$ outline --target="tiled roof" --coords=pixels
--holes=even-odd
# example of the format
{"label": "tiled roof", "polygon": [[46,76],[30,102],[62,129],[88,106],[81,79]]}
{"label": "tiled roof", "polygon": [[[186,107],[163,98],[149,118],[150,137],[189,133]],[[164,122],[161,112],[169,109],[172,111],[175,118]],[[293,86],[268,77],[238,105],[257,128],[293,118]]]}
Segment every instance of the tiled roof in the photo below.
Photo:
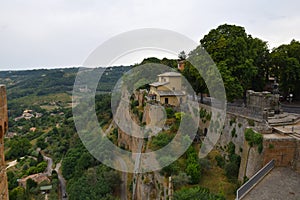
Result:
{"label": "tiled roof", "polygon": [[157,93],[161,96],[185,96],[185,93],[182,91],[157,91]]}
{"label": "tiled roof", "polygon": [[155,87],[156,87],[165,85],[169,83],[170,82],[155,82],[148,85]]}
{"label": "tiled roof", "polygon": [[175,77],[179,77],[182,75],[180,73],[174,72],[168,72],[158,75],[159,77],[164,76],[170,77],[171,76]]}

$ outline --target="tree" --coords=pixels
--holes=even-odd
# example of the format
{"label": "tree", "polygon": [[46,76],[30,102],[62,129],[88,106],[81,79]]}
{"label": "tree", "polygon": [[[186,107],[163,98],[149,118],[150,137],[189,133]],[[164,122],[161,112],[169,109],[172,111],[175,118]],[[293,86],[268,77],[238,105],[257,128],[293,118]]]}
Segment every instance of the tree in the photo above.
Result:
{"label": "tree", "polygon": [[300,51],[300,42],[293,40],[292,40],[290,44],[286,45],[282,45],[277,48],[273,49],[273,50],[270,57],[271,57],[271,68],[270,70],[272,75],[276,77],[279,82],[280,90],[285,96],[289,94],[289,93],[293,93],[295,97],[299,97],[300,95],[300,55],[299,57]]}
{"label": "tree", "polygon": [[15,175],[13,171],[8,171],[7,174],[8,185],[8,189],[11,190],[16,187],[18,186],[17,178],[16,173]]}
{"label": "tree", "polygon": [[9,193],[9,199],[12,200],[25,200],[27,199],[26,195],[25,190],[23,187],[19,186],[15,188]]}
{"label": "tree", "polygon": [[12,159],[13,159],[27,155],[32,145],[31,145],[29,140],[26,138],[13,138],[9,145],[11,147],[9,151],[7,152],[6,157],[7,160]]}
{"label": "tree", "polygon": [[178,56],[178,57],[180,61],[185,60],[187,56],[186,55],[185,51],[181,51]]}
{"label": "tree", "polygon": [[180,173],[172,178],[173,183],[174,187],[175,191],[176,190],[182,187],[183,186],[188,185],[186,184],[190,183],[191,179],[191,177],[186,174],[187,173],[181,172]]}
{"label": "tree", "polygon": [[160,173],[165,176],[168,177],[172,175],[176,175],[180,169],[179,164],[178,166],[178,161],[175,161],[170,164],[166,164],[169,163],[175,159],[170,156],[162,156],[164,157],[160,157],[159,160],[160,166],[165,166],[161,169]]}
{"label": "tree", "polygon": [[[244,97],[247,89],[253,88],[252,84],[253,80],[258,78],[257,75],[259,71],[262,72],[267,73],[266,68],[266,60],[268,53],[267,43],[257,38],[254,38],[246,33],[244,28],[239,26],[224,24],[212,30],[200,40],[201,44],[212,58],[218,67],[222,76],[226,75],[226,78],[223,77],[223,79],[228,97],[229,100],[242,96],[240,89],[236,91],[232,86],[239,88],[241,87],[244,92]],[[265,79],[265,73],[261,79]],[[231,82],[236,81],[235,86]]]}
{"label": "tree", "polygon": [[31,178],[27,180],[26,183],[26,190],[29,191],[33,188],[36,188],[37,187],[37,183],[33,180]]}
{"label": "tree", "polygon": [[[201,102],[203,102],[203,93],[207,93],[207,87],[205,82],[203,78],[202,79],[203,74],[200,74],[196,67],[191,64],[190,62],[186,62],[185,65],[185,69],[184,67],[183,74],[185,78],[186,78],[193,89],[197,94],[200,93],[201,97]],[[193,56],[194,51],[193,50],[190,54],[190,56]]]}
{"label": "tree", "polygon": [[48,148],[46,147],[48,146],[47,143],[45,143],[45,139],[43,138],[38,138],[37,141],[36,146],[42,149]]}
{"label": "tree", "polygon": [[47,166],[47,162],[46,161],[42,161],[42,162],[38,164],[36,168],[38,174],[39,173],[44,172],[46,170]]}
{"label": "tree", "polygon": [[80,156],[80,152],[76,152],[78,151],[74,148],[74,149],[69,150],[67,154],[63,160],[62,163],[62,173],[65,178],[68,179],[72,178],[74,171],[75,173],[75,169],[76,165],[73,163],[76,163],[79,156]]}
{"label": "tree", "polygon": [[187,150],[186,154],[187,156],[187,164],[186,171],[187,175],[191,177],[191,182],[192,184],[196,184],[199,183],[201,176],[201,168],[199,163],[199,159],[196,151],[192,146]]}
{"label": "tree", "polygon": [[69,195],[70,200],[93,199],[111,199],[113,193],[116,187],[121,184],[121,180],[117,172],[114,171],[103,165],[101,165],[96,167],[88,169],[85,173],[80,176],[70,180],[68,183],[67,188]]}
{"label": "tree", "polygon": [[194,186],[196,187],[187,188],[183,188],[179,190],[174,193],[174,200],[225,200],[224,196],[212,194],[208,189],[199,187],[200,186]]}
{"label": "tree", "polygon": [[88,153],[83,153],[77,162],[76,166],[76,170],[80,171],[78,172],[80,173],[85,169],[87,169],[92,164],[94,160],[92,156]]}
{"label": "tree", "polygon": [[37,160],[38,163],[42,162],[44,159],[40,151],[39,151],[38,155]]}
{"label": "tree", "polygon": [[232,162],[230,162],[225,165],[225,170],[226,176],[230,179],[235,180],[237,178],[239,170],[239,166]]}
{"label": "tree", "polygon": [[199,183],[201,175],[201,169],[199,164],[195,162],[191,162],[193,163],[188,163],[187,166],[186,171],[188,176],[189,175],[191,178],[191,182],[192,184],[196,184]]}

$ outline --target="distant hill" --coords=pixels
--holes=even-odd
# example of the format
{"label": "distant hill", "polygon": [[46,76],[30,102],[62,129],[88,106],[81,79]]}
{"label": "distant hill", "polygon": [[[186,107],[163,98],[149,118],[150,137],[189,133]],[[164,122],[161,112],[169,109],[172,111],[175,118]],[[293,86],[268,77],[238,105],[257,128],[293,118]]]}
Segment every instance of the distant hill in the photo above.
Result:
{"label": "distant hill", "polygon": [[[16,117],[22,113],[24,109],[32,109],[37,110],[41,106],[46,106],[53,102],[60,103],[66,105],[71,102],[71,96],[75,79],[79,68],[67,68],[63,69],[43,69],[35,70],[13,71],[2,71],[0,74],[0,84],[5,84],[7,87],[7,93],[9,112],[12,116]],[[119,67],[99,68],[94,70],[104,70],[103,76],[101,78],[98,85],[97,91],[106,93],[111,91],[116,83],[124,73],[132,68],[129,66],[123,66]]]}
{"label": "distant hill", "polygon": [[[7,87],[8,100],[16,99],[30,95],[39,96],[47,95],[52,94],[71,92],[73,89],[74,82],[79,68],[67,68],[65,69],[44,69],[36,70],[14,71],[4,71],[0,73],[0,84],[5,84]],[[98,91],[102,91],[107,92],[111,91],[116,82],[122,75],[132,67],[125,66],[123,67],[116,67],[106,68],[104,73],[99,83],[102,86],[98,88]]]}

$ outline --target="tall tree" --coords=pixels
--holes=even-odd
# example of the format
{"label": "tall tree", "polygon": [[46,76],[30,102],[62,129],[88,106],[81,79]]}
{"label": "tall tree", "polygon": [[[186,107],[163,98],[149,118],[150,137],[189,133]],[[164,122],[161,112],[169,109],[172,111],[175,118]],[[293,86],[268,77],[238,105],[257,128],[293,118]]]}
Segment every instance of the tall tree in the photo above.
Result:
{"label": "tall tree", "polygon": [[[254,38],[246,33],[244,28],[239,26],[224,24],[215,29],[212,30],[200,40],[201,45],[202,45],[212,58],[218,67],[222,76],[226,88],[227,96],[230,101],[233,98],[241,97],[242,95],[240,88],[244,91],[244,96],[246,89],[253,89],[253,80],[261,78],[261,83],[266,78],[267,70],[266,58],[268,58],[268,52],[267,43],[257,38]],[[263,73],[257,76],[258,72]],[[238,81],[234,84],[232,82],[234,81]],[[238,90],[233,89],[238,87]]]}
{"label": "tall tree", "polygon": [[273,50],[271,54],[271,71],[272,75],[276,77],[278,79],[280,88],[282,94],[287,95],[290,93],[294,94],[296,98],[300,96],[300,42],[293,40],[292,40],[290,44],[286,45],[282,45],[274,49]]}

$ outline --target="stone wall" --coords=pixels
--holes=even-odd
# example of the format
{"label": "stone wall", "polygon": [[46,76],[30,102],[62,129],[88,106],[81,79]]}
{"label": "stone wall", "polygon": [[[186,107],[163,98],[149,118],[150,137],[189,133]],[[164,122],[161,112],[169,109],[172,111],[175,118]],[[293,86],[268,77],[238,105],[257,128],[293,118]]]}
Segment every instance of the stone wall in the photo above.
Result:
{"label": "stone wall", "polygon": [[297,147],[295,155],[295,158],[293,164],[293,168],[298,172],[300,172],[300,140],[298,140],[296,141]]}
{"label": "stone wall", "polygon": [[261,112],[265,111],[269,114],[267,115],[273,116],[275,112],[276,113],[279,113],[281,109],[279,101],[279,94],[271,94],[271,93],[266,91],[262,92],[255,92],[251,90],[248,90],[246,95],[247,101],[247,107],[256,109],[261,110]]}
{"label": "stone wall", "polygon": [[139,140],[139,138],[134,137],[130,135],[127,133],[126,133],[119,128],[118,129],[118,146],[127,150],[129,150],[133,152],[137,152],[138,148]]}
{"label": "stone wall", "polygon": [[3,200],[7,200],[8,198],[7,178],[6,175],[6,167],[4,157],[4,136],[8,129],[8,121],[7,108],[7,104],[6,91],[5,86],[1,85],[0,86],[0,199]]}
{"label": "stone wall", "polygon": [[[261,133],[269,133],[273,130],[265,122],[265,121],[260,118],[254,118],[251,116],[245,116],[244,113],[239,114],[238,112],[227,112],[222,132],[218,141],[215,147],[217,149],[223,154],[227,154],[227,147],[230,142],[234,143],[235,147],[235,153],[241,156],[241,162],[239,174],[239,180],[243,180],[244,176],[250,177],[256,173],[263,165],[263,155],[258,152],[257,147],[250,148],[248,144],[245,140],[244,132],[247,128],[251,128]],[[207,120],[204,124],[200,119],[200,126],[203,130],[209,127],[209,123]],[[209,111],[209,107],[200,103],[200,107],[205,109]]]}
{"label": "stone wall", "polygon": [[251,177],[258,171],[263,167],[263,154],[258,152],[258,150],[257,146],[251,147],[249,145],[247,141],[244,141],[243,152],[241,158],[241,162],[238,179],[241,181],[243,181],[245,176],[246,177],[250,178]]}
{"label": "stone wall", "polygon": [[299,147],[297,151],[297,140],[294,138],[288,137],[276,138],[278,137],[269,138],[271,137],[266,138],[265,136],[263,143],[264,150],[263,152],[264,156],[263,161],[264,166],[266,164],[273,159],[275,160],[275,166],[282,167],[291,167],[295,165],[296,161],[295,159],[297,155],[298,152],[299,154]]}

